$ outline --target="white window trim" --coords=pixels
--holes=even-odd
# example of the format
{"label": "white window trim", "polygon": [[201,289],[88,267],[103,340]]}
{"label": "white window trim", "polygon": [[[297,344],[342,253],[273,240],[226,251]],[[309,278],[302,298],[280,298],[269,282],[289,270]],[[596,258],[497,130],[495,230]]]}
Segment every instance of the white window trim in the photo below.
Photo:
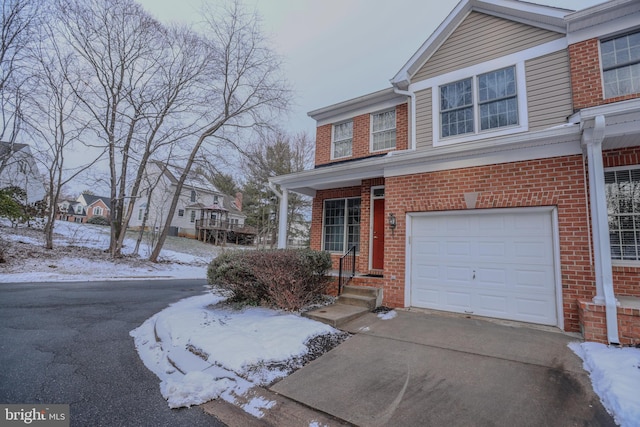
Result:
{"label": "white window trim", "polygon": [[[397,147],[397,108],[392,108],[390,109],[386,109],[370,113],[369,116],[370,138],[369,150],[371,154],[372,153],[383,152],[391,150],[395,150]],[[396,141],[394,146],[389,148],[385,148],[374,150],[373,143],[374,138],[373,137],[374,134],[373,129],[373,116],[382,113],[390,112],[394,110],[396,120],[394,124],[393,130],[396,130]],[[391,128],[378,132],[383,132],[388,131],[393,129]]]}
{"label": "white window trim", "polygon": [[[525,64],[525,61],[566,49],[569,45],[565,37],[559,39],[476,65],[457,70],[410,84],[408,90],[413,93],[431,88],[432,94],[433,140],[434,146],[443,145],[439,141],[440,130],[439,119],[439,96],[437,88],[442,85],[506,67],[516,65],[519,114],[519,127],[505,130],[506,134],[528,131],[528,120]],[[463,142],[497,136],[501,136],[503,132],[487,132],[471,136],[467,139],[457,140],[447,138],[447,143]],[[433,99],[436,99],[438,103],[433,104]]]}
{"label": "white window trim", "polygon": [[[322,200],[322,212],[321,247],[324,252],[325,244],[325,228],[326,210],[326,206],[325,202],[327,201],[342,200],[347,206],[347,201],[351,199],[360,199],[361,219],[362,222],[362,196],[353,196],[351,197],[346,197],[328,198]],[[348,242],[347,229],[347,223],[345,218],[345,233],[343,237],[343,251],[326,251],[335,254],[343,254],[346,250],[346,246]],[[357,254],[359,254],[362,249],[362,242],[360,242],[360,248]],[[347,215],[347,211],[345,205],[345,215]],[[362,231],[360,229],[360,234]]]}
{"label": "white window trim", "polygon": [[[495,137],[509,135],[528,131],[528,120],[525,67],[524,61],[512,64],[507,64],[503,66],[495,68],[490,67],[485,64],[481,64],[471,70],[474,73],[458,79],[444,81],[433,87],[432,94],[433,145],[436,147],[473,141],[490,137]],[[504,127],[485,130],[479,130],[479,107],[477,89],[479,75],[507,68],[515,65],[518,111],[518,124]],[[474,132],[442,138],[441,136],[440,123],[440,86],[470,78],[472,79],[474,122]]]}
{"label": "white window trim", "polygon": [[[331,145],[331,160],[340,159],[344,159],[348,158],[353,157],[354,145],[354,119],[349,119],[343,121],[334,123],[332,124]],[[335,157],[335,127],[348,122],[351,122],[352,124],[351,148],[351,155],[345,156]]]}
{"label": "white window trim", "polygon": [[[602,99],[605,100],[623,97],[636,94],[636,92],[632,92],[627,94],[623,94],[609,97],[606,96],[606,92],[604,74],[604,66],[602,58],[602,41],[606,42],[635,33],[640,32],[640,28],[636,28],[635,30],[628,32],[630,31],[621,32],[615,35],[604,37],[598,40],[598,57],[599,63],[600,81],[602,93]],[[625,66],[619,66],[614,68],[618,69]]]}
{"label": "white window trim", "polygon": [[93,208],[93,214],[98,216],[102,216],[103,214],[103,209],[101,207],[97,206]]}
{"label": "white window trim", "polygon": [[[640,260],[637,261],[633,260],[620,260],[612,258],[611,252],[608,253],[611,260],[612,266],[627,267],[640,267]],[[620,166],[604,168],[603,172],[619,171],[634,170],[640,169],[640,165],[629,165],[625,166]],[[609,246],[609,251],[612,249]],[[607,229],[608,233],[609,231],[608,227]]]}

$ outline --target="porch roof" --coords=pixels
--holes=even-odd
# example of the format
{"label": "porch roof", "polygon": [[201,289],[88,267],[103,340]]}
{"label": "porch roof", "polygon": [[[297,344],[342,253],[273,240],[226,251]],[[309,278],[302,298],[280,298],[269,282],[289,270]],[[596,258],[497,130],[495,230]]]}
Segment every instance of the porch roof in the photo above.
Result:
{"label": "porch roof", "polygon": [[357,186],[367,179],[397,176],[476,166],[527,159],[544,158],[583,153],[580,146],[581,130],[578,123],[570,123],[536,132],[528,132],[496,139],[477,141],[466,144],[458,144],[440,147],[436,150],[425,151],[417,150],[406,150],[390,152],[383,156],[345,162],[290,174],[273,177],[268,181],[289,191],[314,197],[317,191],[326,189]]}

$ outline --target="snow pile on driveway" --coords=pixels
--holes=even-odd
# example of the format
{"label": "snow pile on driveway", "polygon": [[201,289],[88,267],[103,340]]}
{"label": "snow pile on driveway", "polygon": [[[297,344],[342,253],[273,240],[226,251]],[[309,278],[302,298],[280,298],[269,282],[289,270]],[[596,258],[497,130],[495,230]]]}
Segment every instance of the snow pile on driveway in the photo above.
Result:
{"label": "snow pile on driveway", "polygon": [[303,366],[314,353],[314,342],[323,341],[324,348],[316,352],[321,353],[343,341],[347,334],[324,324],[289,313],[254,307],[235,310],[223,303],[224,297],[211,293],[182,300],[151,317],[131,333],[140,356],[145,365],[161,379],[160,390],[171,408],[196,405],[219,397],[258,417],[276,403],[250,397],[252,387],[269,385]]}

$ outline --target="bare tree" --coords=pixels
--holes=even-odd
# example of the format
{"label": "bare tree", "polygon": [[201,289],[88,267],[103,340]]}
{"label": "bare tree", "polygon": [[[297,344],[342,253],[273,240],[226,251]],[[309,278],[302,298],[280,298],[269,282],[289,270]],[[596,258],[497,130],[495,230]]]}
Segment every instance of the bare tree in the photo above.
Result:
{"label": "bare tree", "polygon": [[[258,16],[254,13],[247,13],[237,1],[221,10],[206,9],[203,13],[206,23],[202,33],[207,51],[208,62],[207,79],[201,83],[200,90],[207,107],[207,115],[203,118],[205,126],[188,153],[183,172],[179,178],[168,214],[157,243],[149,259],[156,262],[167,236],[184,183],[203,144],[210,139],[223,144],[230,141],[227,137],[227,130],[267,126],[273,119],[273,114],[285,110],[288,106],[290,94],[286,84],[280,73],[280,60],[269,47],[260,30]],[[241,143],[229,144],[229,148],[238,147]]]}
{"label": "bare tree", "polygon": [[[37,33],[34,29],[38,15],[38,2],[34,0],[3,0],[2,9],[2,27],[0,35],[0,140],[14,144],[21,126],[22,118],[22,103],[25,93],[23,85],[32,73],[28,63],[28,51]],[[0,156],[0,173],[6,166],[10,156]]]}
{"label": "bare tree", "polygon": [[[111,202],[111,231],[110,252],[112,256],[120,256],[126,225],[131,214],[131,207],[125,211],[126,201],[136,196],[146,163],[155,150],[165,144],[170,144],[185,137],[185,131],[174,123],[172,128],[162,134],[161,129],[167,122],[167,116],[179,110],[189,108],[185,104],[193,93],[188,90],[202,70],[201,59],[196,50],[197,38],[187,31],[168,31],[132,0],[59,0],[60,12],[59,17],[66,29],[65,38],[79,56],[83,67],[78,71],[82,84],[73,86],[91,120],[96,138],[108,152],[110,198]],[[132,170],[138,170],[134,173],[132,194],[130,179]],[[187,59],[189,50],[192,55],[190,63]]]}
{"label": "bare tree", "polygon": [[82,119],[79,109],[79,99],[73,90],[69,80],[72,76],[71,70],[74,66],[74,55],[70,50],[60,46],[58,36],[56,38],[55,23],[43,21],[38,27],[42,32],[39,43],[33,50],[34,77],[31,82],[33,88],[26,100],[30,115],[24,120],[38,148],[38,158],[47,175],[46,192],[49,205],[46,210],[45,235],[45,247],[53,250],[53,233],[57,211],[56,204],[60,197],[63,187],[84,171],[93,166],[101,157],[100,152],[93,158],[84,159],[83,164],[74,168],[68,168],[66,160],[70,151],[76,149],[87,129],[87,123]]}

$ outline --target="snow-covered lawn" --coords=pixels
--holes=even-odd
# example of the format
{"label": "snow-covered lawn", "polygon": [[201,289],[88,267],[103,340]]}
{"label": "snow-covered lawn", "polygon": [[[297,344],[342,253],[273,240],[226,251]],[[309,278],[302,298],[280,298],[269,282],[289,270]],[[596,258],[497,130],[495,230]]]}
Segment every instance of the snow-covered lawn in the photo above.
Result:
{"label": "snow-covered lawn", "polygon": [[212,292],[177,302],[149,319],[131,333],[135,340],[136,347],[145,365],[161,379],[160,390],[171,408],[200,404],[216,398],[221,398],[242,408],[256,417],[261,417],[263,411],[276,403],[251,397],[251,388],[258,386],[265,386],[285,377],[311,359],[318,356],[317,352],[334,346],[346,338],[345,334],[327,325],[292,314],[262,308],[252,307],[237,310],[223,304],[225,298]]}
{"label": "snow-covered lawn", "polygon": [[[260,398],[251,398],[250,388],[270,383],[286,375],[330,346],[332,339],[336,342],[343,338],[337,330],[296,315],[258,308],[233,310],[222,304],[223,296],[207,293],[174,304],[149,319],[131,333],[142,360],[160,379],[162,392],[171,407],[194,405],[215,398],[221,398],[236,404],[258,417],[274,403]],[[33,282],[83,280],[117,280],[137,278],[206,278],[206,264],[222,250],[217,247],[186,239],[170,238],[160,258],[165,262],[156,264],[143,261],[149,248],[142,244],[141,257],[128,256],[116,261],[110,260],[104,251],[108,246],[109,228],[64,222],[56,222],[56,249],[49,251],[42,249],[42,235],[30,230],[13,230],[0,221],[0,242],[11,242],[3,248],[8,262],[0,265],[0,282]],[[590,373],[594,389],[607,409],[622,427],[640,427],[640,348],[611,348],[602,344],[576,342],[569,347],[584,360],[584,368]],[[127,236],[124,253],[129,255],[135,246],[134,236]],[[383,316],[392,321],[395,311]]]}

